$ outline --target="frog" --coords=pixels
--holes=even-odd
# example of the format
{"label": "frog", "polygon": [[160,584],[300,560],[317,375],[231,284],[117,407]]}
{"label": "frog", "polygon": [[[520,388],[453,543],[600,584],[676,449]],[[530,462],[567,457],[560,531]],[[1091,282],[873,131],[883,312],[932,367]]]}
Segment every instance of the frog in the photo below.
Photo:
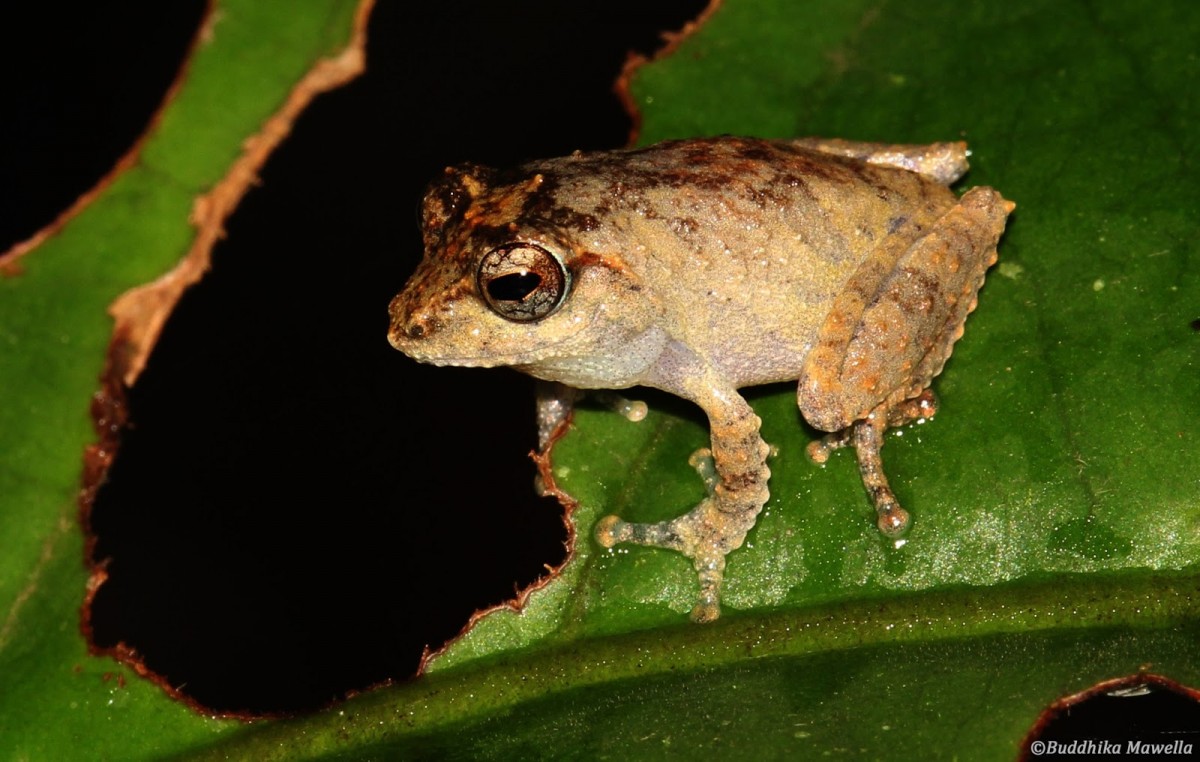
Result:
{"label": "frog", "polygon": [[894,144],[819,138],[774,139],[724,136],[671,140],[647,147],[577,153],[500,170],[471,163],[450,167],[428,186],[420,210],[425,258],[389,306],[389,343],[416,361],[438,365],[515,368],[570,393],[542,399],[543,435],[569,414],[575,390],[658,389],[696,404],[707,417],[711,443],[688,459],[703,481],[705,498],[675,519],[641,523],[610,516],[599,519],[592,536],[605,549],[624,543],[673,550],[691,559],[699,587],[691,619],[709,623],[718,618],[727,556],[742,546],[768,499],[771,449],[761,435],[761,421],[739,390],[781,382],[796,382],[798,408],[806,423],[824,434],[807,448],[816,463],[840,447],[852,447],[881,533],[900,538],[911,522],[885,475],[880,453],[886,430],[931,417],[937,411],[931,385],[962,335],[1014,205],[989,186],[972,187],[960,195],[950,188],[969,169],[966,143]]}

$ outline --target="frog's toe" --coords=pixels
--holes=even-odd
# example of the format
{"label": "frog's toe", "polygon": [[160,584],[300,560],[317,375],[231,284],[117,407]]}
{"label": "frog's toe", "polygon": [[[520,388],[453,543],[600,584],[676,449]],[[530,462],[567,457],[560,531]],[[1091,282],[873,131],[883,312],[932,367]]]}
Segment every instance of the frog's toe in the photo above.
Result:
{"label": "frog's toe", "polygon": [[609,515],[600,520],[597,524],[594,532],[597,542],[604,547],[610,548],[620,543],[627,543],[664,548],[683,552],[687,544],[678,531],[677,522],[641,523],[627,522],[614,515]]}
{"label": "frog's toe", "polygon": [[601,519],[595,526],[594,535],[597,542],[605,548],[612,548],[617,544],[628,540],[627,533],[628,524],[615,515],[608,515]]}
{"label": "frog's toe", "polygon": [[620,414],[631,422],[639,422],[645,419],[648,413],[648,405],[643,401],[629,399],[613,391],[607,390],[601,390],[593,393],[596,398],[611,410]]}
{"label": "frog's toe", "polygon": [[[692,559],[697,573],[700,589],[699,600],[690,613],[694,622],[710,622],[720,617],[720,594],[725,566],[725,555],[733,548],[722,538],[706,534],[705,517],[711,519],[712,511],[716,510],[712,500],[706,500],[692,512],[670,521],[655,523],[641,523],[627,522],[614,515],[604,517],[595,527],[595,537],[600,545],[610,548],[620,543],[629,543],[675,550]],[[697,459],[703,461],[705,456],[697,452]],[[740,541],[731,545],[740,545]]]}
{"label": "frog's toe", "polygon": [[720,479],[716,469],[711,449],[707,448],[702,448],[692,453],[689,457],[688,462],[701,478],[704,484],[707,493],[711,498]]}
{"label": "frog's toe", "polygon": [[645,419],[648,414],[648,406],[644,401],[638,400],[630,400],[621,398],[620,404],[614,409],[628,420],[632,422],[639,422]]}
{"label": "frog's toe", "polygon": [[851,444],[851,427],[840,431],[825,435],[820,438],[809,443],[806,448],[807,455],[815,464],[824,464],[833,452]]}
{"label": "frog's toe", "polygon": [[899,403],[887,412],[888,427],[894,428],[906,425],[912,422],[923,422],[932,418],[937,414],[938,401],[932,389],[926,388],[917,396]]}
{"label": "frog's toe", "polygon": [[877,525],[880,532],[889,537],[897,537],[903,534],[908,528],[910,524],[910,517],[907,511],[900,506],[893,500],[889,503],[876,506],[877,514]]}
{"label": "frog's toe", "polygon": [[690,612],[690,620],[696,623],[706,623],[714,621],[720,617],[721,610],[720,609],[719,600],[703,598]]}
{"label": "frog's toe", "polygon": [[720,593],[725,566],[725,553],[715,548],[700,548],[693,560],[698,574],[701,590],[699,600],[691,612],[690,617],[694,622],[701,623],[715,621],[720,615]]}

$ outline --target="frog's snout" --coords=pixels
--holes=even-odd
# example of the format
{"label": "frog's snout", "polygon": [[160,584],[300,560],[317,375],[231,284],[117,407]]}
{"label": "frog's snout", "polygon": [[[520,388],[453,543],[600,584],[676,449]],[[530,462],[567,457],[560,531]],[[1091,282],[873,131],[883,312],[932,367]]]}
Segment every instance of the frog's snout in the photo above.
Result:
{"label": "frog's snout", "polygon": [[403,292],[393,299],[389,306],[390,324],[388,335],[389,343],[396,349],[406,352],[410,350],[413,344],[429,336],[436,331],[438,320],[427,310],[412,309],[412,300],[407,298],[405,292]]}
{"label": "frog's snout", "polygon": [[428,315],[410,315],[407,319],[393,320],[388,333],[388,339],[392,346],[407,353],[412,349],[414,345],[432,334],[436,331],[436,321]]}
{"label": "frog's snout", "polygon": [[426,332],[424,325],[419,323],[411,325],[392,325],[388,333],[388,339],[390,344],[397,349],[403,351],[409,346],[410,342],[419,340],[423,338]]}

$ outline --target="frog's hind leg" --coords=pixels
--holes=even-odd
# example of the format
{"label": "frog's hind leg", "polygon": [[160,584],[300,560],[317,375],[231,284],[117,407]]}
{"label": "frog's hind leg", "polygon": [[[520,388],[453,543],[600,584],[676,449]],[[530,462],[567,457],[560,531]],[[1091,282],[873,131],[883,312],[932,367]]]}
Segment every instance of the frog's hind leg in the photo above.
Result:
{"label": "frog's hind leg", "polygon": [[827,154],[849,158],[879,166],[886,166],[911,171],[929,178],[943,185],[950,185],[964,175],[969,167],[967,159],[967,144],[963,142],[943,142],[928,144],[895,144],[816,138],[800,138],[788,141],[792,145]]}
{"label": "frog's hind leg", "polygon": [[818,429],[836,433],[809,449],[818,463],[834,449],[852,444],[857,451],[862,477],[878,513],[880,529],[889,534],[900,533],[908,523],[907,514],[899,507],[884,475],[879,452],[886,428],[932,414],[932,396],[927,396],[930,383],[940,371],[963,332],[963,323],[974,306],[987,269],[996,259],[996,244],[1012,206],[990,188],[973,188],[927,232],[914,240],[896,237],[890,249],[885,246],[850,279],[832,307],[800,374],[797,402],[805,418]]}
{"label": "frog's hind leg", "polygon": [[887,429],[904,425],[912,421],[931,418],[936,412],[936,400],[931,389],[927,389],[919,396],[890,408],[883,405],[842,431],[828,436],[809,445],[809,454],[817,462],[823,462],[828,455],[825,439],[833,439],[838,443],[833,448],[850,445],[855,448],[861,477],[876,511],[878,529],[885,535],[895,537],[905,532],[910,522],[909,513],[901,507],[887,480],[880,451],[884,442],[884,435]]}

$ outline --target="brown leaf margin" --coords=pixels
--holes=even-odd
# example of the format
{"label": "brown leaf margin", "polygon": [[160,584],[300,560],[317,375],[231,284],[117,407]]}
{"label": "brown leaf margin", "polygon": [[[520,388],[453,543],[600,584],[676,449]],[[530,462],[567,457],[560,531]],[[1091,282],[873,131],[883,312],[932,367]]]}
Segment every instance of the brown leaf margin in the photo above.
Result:
{"label": "brown leaf margin", "polygon": [[[355,16],[352,39],[347,47],[334,58],[321,60],[296,84],[281,109],[267,120],[260,131],[243,141],[243,152],[226,174],[209,192],[195,198],[189,220],[198,230],[190,251],[177,266],[154,282],[127,291],[108,308],[115,321],[113,344],[110,348],[108,373],[115,373],[126,386],[132,386],[143,368],[165,322],[184,291],[199,280],[209,268],[212,249],[224,235],[224,224],[248,191],[258,183],[258,173],[274,150],[289,134],[296,120],[316,96],[347,84],[365,71],[367,22],[375,0],[360,0]],[[207,34],[213,17],[213,4],[210,0],[209,12],[201,26],[199,40]]]}
{"label": "brown leaf margin", "polygon": [[124,173],[136,166],[142,150],[148,139],[157,129],[167,105],[171,103],[187,79],[191,62],[197,49],[211,38],[212,29],[218,17],[215,5],[219,0],[207,0],[206,10],[179,71],[144,129],[131,146],[117,161],[112,168],[68,207],[57,215],[54,220],[26,239],[13,244],[9,249],[0,253],[0,277],[18,277],[22,272],[20,260],[55,235],[69,222],[81,213]]}
{"label": "brown leaf margin", "polygon": [[579,502],[557,486],[553,473],[550,454],[554,446],[569,430],[573,416],[573,410],[557,425],[541,451],[531,451],[529,455],[536,465],[540,482],[540,495],[556,497],[563,509],[562,520],[568,534],[564,542],[567,553],[562,562],[556,566],[546,565],[546,575],[522,589],[517,590],[514,599],[474,612],[458,634],[433,651],[427,645],[423,652],[414,678],[423,675],[431,663],[448,650],[476,626],[478,622],[495,612],[505,610],[519,613],[526,606],[531,595],[553,582],[573,559],[577,538],[576,526],[572,516]]}
{"label": "brown leaf margin", "polygon": [[1153,686],[1188,698],[1196,702],[1200,702],[1200,691],[1184,685],[1164,676],[1149,672],[1150,665],[1142,665],[1138,673],[1102,681],[1079,692],[1058,699],[1043,710],[1020,744],[1019,762],[1027,762],[1038,757],[1033,752],[1030,746],[1042,736],[1049,724],[1066,714],[1074,707],[1090,699],[1120,690],[1127,690],[1145,686]]}
{"label": "brown leaf margin", "polygon": [[711,0],[706,8],[701,11],[699,15],[676,32],[663,32],[664,45],[649,58],[637,53],[630,52],[614,85],[614,92],[632,121],[628,144],[631,148],[637,143],[642,129],[642,114],[632,93],[631,87],[633,78],[642,67],[672,55],[681,44],[700,30],[724,4],[724,0]]}
{"label": "brown leaf margin", "polygon": [[[529,455],[536,465],[543,495],[556,497],[563,509],[563,520],[567,533],[565,542],[566,554],[562,562],[556,566],[546,565],[546,575],[517,591],[514,598],[473,613],[460,632],[436,649],[425,648],[415,676],[423,676],[434,661],[449,650],[472,630],[479,621],[498,611],[520,612],[528,603],[530,596],[554,582],[574,559],[577,539],[577,529],[572,517],[579,501],[558,487],[553,475],[552,454],[554,445],[571,430],[573,411],[556,428],[541,451],[531,451]],[[632,146],[637,142],[642,126],[642,116],[630,89],[632,79],[643,66],[673,54],[681,43],[699,31],[723,4],[725,0],[709,0],[708,5],[694,18],[677,31],[665,31],[660,34],[664,44],[649,58],[639,53],[629,52],[618,76],[614,82],[613,90],[632,122],[627,145]]]}
{"label": "brown leaf margin", "polygon": [[[91,618],[93,599],[107,578],[106,563],[94,561],[95,538],[90,521],[95,497],[119,449],[120,434],[127,420],[125,391],[135,383],[157,341],[163,326],[185,290],[199,281],[210,267],[212,249],[224,235],[224,224],[249,190],[257,184],[259,170],[291,131],[296,120],[316,96],[344,85],[361,75],[366,69],[367,26],[375,0],[358,0],[349,44],[338,55],[318,61],[296,84],[279,110],[265,121],[260,130],[243,141],[242,152],[218,183],[194,200],[189,222],[197,228],[191,247],[175,267],[152,282],[126,291],[108,307],[115,324],[98,390],[92,398],[91,413],[99,441],[85,447],[79,502],[80,520],[85,536],[85,559],[89,572],[79,625],[92,656],[109,656],[157,685],[172,698],[211,718],[251,720],[266,716],[239,712],[215,713],[189,697],[147,667],[136,650],[121,642],[109,649],[95,646]],[[145,130],[111,170],[50,224],[0,256],[0,275],[20,276],[19,260],[56,234],[112,185],[122,174],[137,165],[142,150],[159,125],[164,113],[186,82],[195,52],[209,41],[220,15],[219,0],[209,0],[203,19],[191,43],[188,56]]]}

